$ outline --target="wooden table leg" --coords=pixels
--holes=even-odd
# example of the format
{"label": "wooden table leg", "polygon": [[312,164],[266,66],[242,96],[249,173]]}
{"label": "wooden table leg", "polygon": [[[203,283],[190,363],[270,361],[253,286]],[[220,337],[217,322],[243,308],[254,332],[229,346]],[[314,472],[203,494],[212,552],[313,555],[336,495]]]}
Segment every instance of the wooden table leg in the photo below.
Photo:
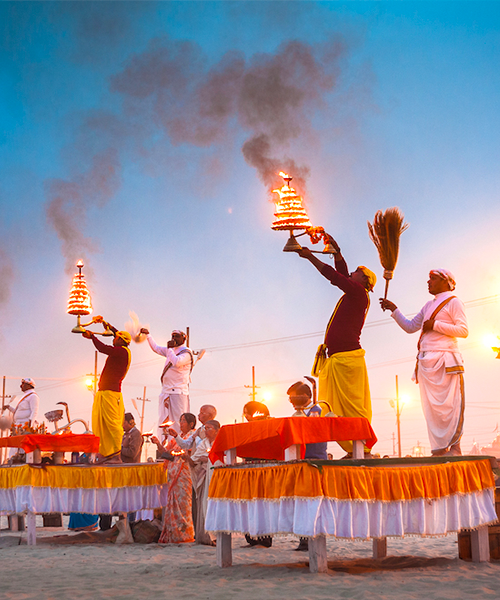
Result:
{"label": "wooden table leg", "polygon": [[217,532],[216,545],[217,565],[222,568],[228,567],[232,566],[232,541],[230,533]]}
{"label": "wooden table leg", "polygon": [[311,573],[326,573],[328,570],[326,548],[326,536],[320,535],[313,538],[308,538],[309,558],[309,569]]}
{"label": "wooden table leg", "polygon": [[352,457],[355,459],[363,459],[364,457],[364,440],[354,440],[353,443],[353,450]]}
{"label": "wooden table leg", "polygon": [[295,444],[285,449],[284,454],[284,459],[285,461],[296,460],[300,460],[301,458],[301,445],[299,444]]}
{"label": "wooden table leg", "polygon": [[36,545],[36,514],[28,510],[26,517],[27,525],[27,545],[32,546]]}
{"label": "wooden table leg", "polygon": [[373,558],[376,559],[385,558],[387,555],[387,537],[381,538],[373,538]]}
{"label": "wooden table leg", "polygon": [[489,537],[488,526],[484,525],[470,532],[472,562],[488,562],[490,558]]}
{"label": "wooden table leg", "polygon": [[236,448],[232,448],[225,451],[225,461],[226,465],[235,464],[236,464],[236,457],[237,459],[236,452]]}

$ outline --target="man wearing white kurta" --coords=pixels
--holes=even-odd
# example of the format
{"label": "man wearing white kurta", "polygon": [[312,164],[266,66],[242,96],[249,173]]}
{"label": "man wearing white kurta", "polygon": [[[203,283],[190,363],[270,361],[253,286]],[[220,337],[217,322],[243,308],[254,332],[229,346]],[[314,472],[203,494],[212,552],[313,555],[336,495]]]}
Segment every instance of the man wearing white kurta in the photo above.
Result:
{"label": "man wearing white kurta", "polygon": [[159,440],[164,440],[163,429],[159,427],[166,419],[173,421],[173,428],[180,434],[179,418],[182,414],[190,411],[189,390],[190,376],[194,363],[192,351],[184,344],[186,337],[184,332],[177,330],[172,331],[172,337],[165,347],[158,345],[147,330],[143,328],[140,332],[146,334],[149,345],[154,352],[166,358],[165,365],[161,376],[162,388],[159,398],[159,407],[158,436]]}
{"label": "man wearing white kurta", "polygon": [[[35,388],[35,381],[29,377],[21,380],[20,386],[23,393],[15,408],[9,405],[4,407],[13,413],[13,423],[16,425],[24,425],[26,422],[31,427],[38,424],[39,397],[34,390]],[[23,450],[15,448],[11,448],[9,452],[10,457],[17,453],[24,454]]]}
{"label": "man wearing white kurta", "polygon": [[435,298],[428,302],[413,319],[407,319],[392,301],[380,299],[382,310],[392,310],[391,316],[407,334],[422,330],[418,346],[417,364],[413,378],[419,385],[423,410],[427,425],[433,455],[461,455],[460,442],[463,431],[464,401],[463,360],[458,348],[456,337],[466,338],[469,333],[463,304],[453,293],[456,281],[451,273],[443,268],[430,271],[428,283],[428,291]]}
{"label": "man wearing white kurta", "polygon": [[13,423],[17,425],[22,425],[27,422],[32,426],[37,423],[39,406],[39,398],[34,390],[35,386],[34,380],[30,378],[21,379],[21,384],[20,386],[23,393],[16,407],[6,406],[13,414]]}

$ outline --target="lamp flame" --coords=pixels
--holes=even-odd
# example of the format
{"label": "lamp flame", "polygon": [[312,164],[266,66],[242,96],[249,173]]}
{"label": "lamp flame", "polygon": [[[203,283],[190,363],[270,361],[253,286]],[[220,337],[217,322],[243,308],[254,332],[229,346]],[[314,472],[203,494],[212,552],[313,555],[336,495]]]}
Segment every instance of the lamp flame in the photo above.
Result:
{"label": "lamp flame", "polygon": [[283,172],[278,173],[284,180],[284,185],[280,188],[271,191],[279,195],[279,200],[276,204],[275,220],[271,227],[274,230],[287,230],[302,229],[307,230],[313,226],[302,204],[302,199],[290,185],[291,177]]}
{"label": "lamp flame", "polygon": [[79,316],[90,315],[93,311],[90,294],[84,276],[81,271],[84,265],[82,260],[79,260],[76,266],[79,270],[79,273],[75,274],[73,278],[67,308],[67,313],[72,315]]}

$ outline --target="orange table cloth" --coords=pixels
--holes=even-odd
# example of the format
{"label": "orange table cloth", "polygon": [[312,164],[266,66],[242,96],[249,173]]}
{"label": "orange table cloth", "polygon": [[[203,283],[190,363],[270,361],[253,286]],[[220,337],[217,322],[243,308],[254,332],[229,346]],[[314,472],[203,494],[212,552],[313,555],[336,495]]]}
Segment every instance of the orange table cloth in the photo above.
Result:
{"label": "orange table cloth", "polygon": [[17,436],[12,436],[4,438],[0,438],[0,447],[8,447],[21,448],[28,453],[37,450],[51,452],[74,452],[97,453],[99,450],[99,437],[92,434],[74,434],[73,433],[56,435],[44,434],[28,434]]}
{"label": "orange table cloth", "polygon": [[376,436],[367,418],[329,417],[310,418],[298,417],[288,417],[286,418],[273,418],[265,420],[224,426],[220,429],[209,456],[213,464],[217,460],[224,461],[224,452],[229,449],[236,448],[236,455],[242,458],[248,458],[278,460],[284,460],[284,449],[296,444],[302,445],[301,456],[304,457],[306,443],[313,443],[333,441],[364,440],[367,447],[371,449],[377,440]]}

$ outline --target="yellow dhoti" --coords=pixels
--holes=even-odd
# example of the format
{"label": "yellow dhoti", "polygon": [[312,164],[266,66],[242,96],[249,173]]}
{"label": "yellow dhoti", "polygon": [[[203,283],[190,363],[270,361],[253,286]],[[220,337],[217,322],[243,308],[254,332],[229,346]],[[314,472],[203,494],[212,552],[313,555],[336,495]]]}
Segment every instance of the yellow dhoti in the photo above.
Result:
{"label": "yellow dhoti", "polygon": [[123,435],[124,405],[121,392],[105,390],[106,391],[98,391],[95,396],[92,411],[92,425],[93,433],[100,437],[99,453],[105,456],[120,452]]}
{"label": "yellow dhoti", "polygon": [[[364,357],[366,352],[362,349],[352,351],[336,353],[329,357],[322,368],[319,377],[319,385],[318,400],[327,402],[331,407],[333,412],[338,416],[351,417],[365,417],[371,422],[372,412],[368,376]],[[353,445],[351,441],[338,441],[339,445],[347,452],[352,452]]]}

